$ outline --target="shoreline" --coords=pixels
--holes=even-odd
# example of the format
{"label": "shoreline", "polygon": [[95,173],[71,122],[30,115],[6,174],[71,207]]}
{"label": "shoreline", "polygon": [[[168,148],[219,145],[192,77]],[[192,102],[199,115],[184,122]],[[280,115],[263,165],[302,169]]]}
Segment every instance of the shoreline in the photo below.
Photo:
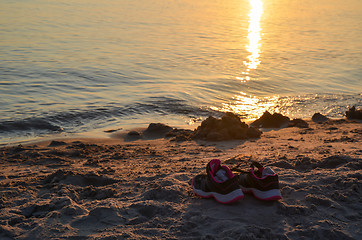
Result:
{"label": "shoreline", "polygon": [[[183,122],[183,124],[177,124],[173,118],[169,124],[168,121],[149,121],[149,123],[143,122],[142,124],[136,125],[131,124],[125,125],[116,125],[111,127],[107,127],[92,129],[88,129],[88,131],[82,132],[71,132],[61,131],[57,133],[38,134],[32,133],[33,134],[28,133],[27,136],[19,137],[11,137],[13,138],[3,136],[3,140],[0,141],[0,147],[9,146],[14,146],[18,144],[29,144],[38,142],[42,141],[73,138],[82,139],[93,138],[93,139],[97,138],[101,139],[106,138],[113,138],[114,132],[117,132],[123,134],[130,131],[142,129],[146,129],[148,125],[152,122],[159,122],[165,124],[174,128],[179,129],[193,130],[197,128],[201,123],[201,117],[196,121]],[[346,118],[347,114],[353,114],[352,109],[355,111],[355,107],[352,107],[345,113],[343,118],[337,117],[339,118],[326,117],[332,121],[340,120],[353,121],[358,121],[358,120]],[[249,125],[257,119],[253,118],[251,119],[241,119],[241,121]],[[357,110],[357,119],[361,119],[361,110]],[[309,118],[302,118],[302,120],[310,120],[310,116]],[[296,119],[301,119],[299,118],[293,118]],[[57,128],[63,129],[59,127]]]}
{"label": "shoreline", "polygon": [[[43,136],[26,139],[22,140],[12,141],[5,143],[0,143],[0,148],[5,147],[13,147],[19,145],[23,145],[44,144],[45,142],[58,141],[66,141],[64,142],[79,141],[98,143],[117,144],[118,142],[123,143],[125,142],[125,137],[129,132],[134,131],[142,132],[147,129],[147,124],[142,127],[136,127],[136,126],[125,128],[121,127],[117,127],[101,129],[94,130],[86,132],[76,133],[71,133],[49,134]],[[191,125],[179,125],[175,126],[171,125],[165,125],[177,129],[195,130],[200,124],[195,123]],[[327,118],[332,121],[341,121],[339,120],[350,122],[362,123],[361,120],[341,118]],[[262,132],[266,132],[286,128],[282,127],[280,128],[259,128]],[[248,120],[240,119],[248,125],[257,119],[252,120]],[[303,118],[302,120],[308,122],[312,122],[311,118]],[[138,139],[135,141],[148,141],[153,139]]]}
{"label": "shoreline", "polygon": [[[177,142],[162,138],[150,140],[122,141],[118,138],[113,139],[95,138],[78,138],[56,139],[58,144],[50,145],[54,139],[20,146],[0,147],[1,167],[0,237],[11,239],[39,239],[47,237],[54,239],[151,239],[155,238],[170,239],[217,239],[221,238],[238,239],[296,239],[307,238],[330,239],[356,239],[361,235],[362,187],[361,183],[362,151],[360,144],[362,140],[361,122],[345,120],[319,124],[307,119],[309,128],[291,127],[264,131],[260,138],[253,139],[213,142],[198,140]],[[211,199],[200,199],[194,195],[190,184],[194,176],[205,171],[206,164],[213,158],[218,158],[231,168],[242,162],[242,167],[247,171],[251,159],[273,168],[279,176],[282,200],[271,202],[262,202],[247,193],[243,199],[232,205],[222,205]]]}
{"label": "shoreline", "polygon": [[[120,135],[124,135],[131,131],[135,130],[140,131],[147,129],[147,124],[143,124],[142,126],[131,126],[127,125],[127,127],[122,126],[118,126],[96,129],[85,132],[72,133],[64,132],[53,134],[46,134],[42,136],[39,136],[31,138],[24,138],[23,140],[19,140],[11,141],[0,143],[0,147],[6,147],[15,146],[20,144],[24,145],[35,144],[39,142],[51,141],[54,140],[65,141],[68,139],[83,139],[87,142],[87,139],[99,139],[99,141],[106,141],[110,138],[116,138],[114,133],[119,133]],[[196,123],[190,125],[186,124],[182,125],[169,125],[175,128],[182,129],[188,129],[192,130],[197,127],[198,122],[194,122]]]}

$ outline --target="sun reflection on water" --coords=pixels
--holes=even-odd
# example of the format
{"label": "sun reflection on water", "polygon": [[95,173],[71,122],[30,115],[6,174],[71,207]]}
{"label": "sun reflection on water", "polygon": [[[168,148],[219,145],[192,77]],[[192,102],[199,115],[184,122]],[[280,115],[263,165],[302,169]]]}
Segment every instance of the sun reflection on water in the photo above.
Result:
{"label": "sun reflection on water", "polygon": [[251,10],[249,16],[250,17],[249,24],[248,34],[249,44],[246,48],[250,55],[247,57],[248,61],[244,61],[244,64],[247,68],[247,72],[243,74],[247,74],[251,69],[256,69],[259,64],[261,63],[260,59],[261,31],[260,20],[263,13],[263,4],[261,0],[250,0]]}
{"label": "sun reflection on water", "polygon": [[[244,82],[251,80],[250,73],[254,70],[256,70],[258,66],[261,62],[260,58],[261,46],[261,29],[262,31],[260,22],[263,12],[263,4],[262,0],[249,0],[251,8],[249,15],[249,25],[247,39],[248,37],[248,44],[246,47],[246,49],[249,54],[243,62],[246,68],[246,70],[242,72],[241,76],[236,77],[237,80]],[[250,96],[243,92],[240,92],[240,95],[236,95],[234,98],[234,102],[228,104],[224,103],[222,107],[220,108],[213,107],[212,109],[224,112],[233,112],[240,115],[244,116],[249,119],[254,119],[260,116],[264,112],[272,107],[275,103],[277,97],[261,98]]]}
{"label": "sun reflection on water", "polygon": [[224,103],[221,108],[214,107],[210,108],[217,111],[228,112],[232,112],[240,115],[246,119],[251,120],[256,119],[262,115],[265,111],[275,107],[275,105],[278,100],[278,96],[271,97],[267,97],[261,98],[249,96],[241,91],[240,95],[236,95],[234,98],[234,102],[231,104]]}

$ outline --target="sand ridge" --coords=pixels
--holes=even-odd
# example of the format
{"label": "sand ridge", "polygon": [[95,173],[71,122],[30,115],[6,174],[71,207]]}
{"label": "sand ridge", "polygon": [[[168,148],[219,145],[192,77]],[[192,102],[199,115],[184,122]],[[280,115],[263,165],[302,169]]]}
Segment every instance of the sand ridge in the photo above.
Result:
{"label": "sand ridge", "polygon": [[[63,139],[50,145],[51,141],[35,144],[0,148],[1,173],[0,178],[0,239],[7,239],[357,239],[361,236],[362,202],[361,170],[362,166],[361,123],[344,120],[318,124],[308,120],[309,128],[264,129],[262,136],[258,139],[219,142],[189,141],[176,142],[167,139],[141,140],[125,142],[118,139]],[[194,176],[205,171],[206,164],[215,157],[232,168],[241,162],[243,168],[248,169],[249,161],[255,160],[272,167],[279,175],[283,199],[275,202],[263,202],[250,195],[232,205],[222,205],[211,199],[201,199],[192,194],[191,181]]]}

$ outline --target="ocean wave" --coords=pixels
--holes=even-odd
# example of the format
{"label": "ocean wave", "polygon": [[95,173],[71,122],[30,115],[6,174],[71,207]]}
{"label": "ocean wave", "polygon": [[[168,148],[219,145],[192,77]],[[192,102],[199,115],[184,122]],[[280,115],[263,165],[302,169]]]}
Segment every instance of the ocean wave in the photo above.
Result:
{"label": "ocean wave", "polygon": [[[82,109],[69,109],[65,111],[49,113],[43,113],[38,117],[31,117],[23,119],[0,121],[0,134],[4,133],[24,131],[24,132],[37,131],[48,133],[65,131],[73,133],[74,129],[81,128],[93,121],[92,128],[102,127],[106,123],[115,119],[121,119],[127,117],[132,117],[137,118],[136,115],[152,114],[161,115],[170,115],[170,114],[186,116],[192,118],[211,115],[218,115],[218,112],[210,109],[189,105],[183,100],[164,97],[157,98],[155,97],[141,102],[137,102],[121,106],[115,103],[104,106],[92,106]],[[82,129],[86,131],[91,129]]]}
{"label": "ocean wave", "polygon": [[158,121],[163,118],[166,122],[171,116],[179,120],[180,125],[185,125],[185,119],[196,121],[200,121],[209,116],[219,117],[225,112],[230,111],[235,113],[245,120],[251,120],[261,116],[264,111],[274,112],[278,112],[292,118],[310,118],[314,113],[319,112],[333,118],[340,118],[345,116],[345,111],[352,106],[362,108],[362,101],[361,94],[349,95],[339,94],[310,94],[301,96],[285,96],[269,98],[261,98],[244,96],[236,99],[228,104],[224,104],[220,107],[212,106],[199,106],[181,99],[166,97],[153,97],[141,100],[128,104],[110,103],[103,106],[89,106],[81,108],[73,108],[60,111],[37,113],[37,116],[11,120],[0,120],[0,143],[20,136],[41,136],[47,134],[62,133],[74,133],[87,132],[108,127],[122,127],[125,125],[133,125],[143,121]]}
{"label": "ocean wave", "polygon": [[44,119],[36,118],[28,118],[30,119],[17,120],[11,121],[11,120],[0,122],[0,133],[4,132],[17,131],[22,131],[35,130],[33,129],[40,130],[44,130],[52,132],[60,132],[64,130],[59,126],[55,125]]}

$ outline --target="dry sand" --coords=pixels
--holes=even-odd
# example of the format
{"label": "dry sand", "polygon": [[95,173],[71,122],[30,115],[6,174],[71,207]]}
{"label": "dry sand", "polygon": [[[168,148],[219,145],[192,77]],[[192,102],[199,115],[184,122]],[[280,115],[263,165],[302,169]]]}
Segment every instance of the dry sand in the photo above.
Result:
{"label": "dry sand", "polygon": [[[361,123],[341,120],[322,124],[318,124],[308,121],[310,128],[296,128],[270,129],[264,132],[260,139],[224,142],[206,142],[196,141],[174,142],[166,139],[129,141],[125,142],[120,139],[65,139],[66,144],[58,146],[48,146],[50,141],[35,144],[0,148],[1,169],[0,180],[0,239],[330,239],[362,239],[362,174]],[[193,195],[190,184],[194,175],[204,172],[207,163],[214,158],[218,158],[230,168],[243,161],[243,167],[247,170],[250,159],[272,167],[279,175],[283,200],[264,203],[250,195],[232,205],[222,205],[211,199],[201,199]]]}

